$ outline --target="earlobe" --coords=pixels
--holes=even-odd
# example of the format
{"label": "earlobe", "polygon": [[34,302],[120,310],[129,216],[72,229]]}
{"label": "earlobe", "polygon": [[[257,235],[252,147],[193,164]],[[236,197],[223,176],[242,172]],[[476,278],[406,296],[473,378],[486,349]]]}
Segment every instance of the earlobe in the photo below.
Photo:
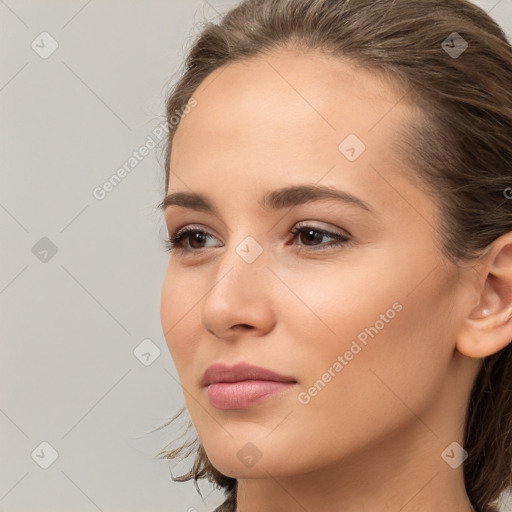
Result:
{"label": "earlobe", "polygon": [[478,276],[477,282],[480,289],[477,306],[469,308],[467,315],[463,320],[457,338],[457,350],[468,357],[477,358],[484,358],[499,351],[512,342],[512,231],[497,239],[493,244],[491,250],[487,251],[481,262],[474,269]]}

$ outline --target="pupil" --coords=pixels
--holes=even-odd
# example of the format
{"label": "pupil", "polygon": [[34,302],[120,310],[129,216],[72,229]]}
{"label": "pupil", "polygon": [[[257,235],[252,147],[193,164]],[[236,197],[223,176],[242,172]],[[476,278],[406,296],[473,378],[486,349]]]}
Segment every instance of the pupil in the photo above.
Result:
{"label": "pupil", "polygon": [[196,241],[200,243],[205,240],[200,240],[205,237],[203,233],[194,233],[191,242],[192,242],[191,244],[193,248],[201,248],[194,245]]}
{"label": "pupil", "polygon": [[308,230],[307,232],[303,232],[303,234],[306,234],[310,242],[315,242],[319,235],[320,236],[322,235],[318,232],[314,230]]}

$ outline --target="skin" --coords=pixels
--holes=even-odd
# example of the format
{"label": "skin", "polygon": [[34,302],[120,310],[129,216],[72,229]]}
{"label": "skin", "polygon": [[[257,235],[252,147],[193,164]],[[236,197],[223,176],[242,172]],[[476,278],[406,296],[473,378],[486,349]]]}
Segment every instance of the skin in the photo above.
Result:
{"label": "skin", "polygon": [[[403,128],[422,113],[404,100],[397,88],[379,75],[353,67],[348,62],[316,54],[278,51],[225,66],[208,76],[194,94],[198,104],[182,120],[174,137],[169,192],[190,191],[205,193],[219,210],[219,216],[170,205],[164,214],[170,235],[188,224],[211,234],[200,244],[184,240],[189,253],[171,252],[161,294],[161,324],[183,388],[189,413],[211,463],[225,475],[238,479],[238,512],[274,511],[375,512],[385,510],[407,512],[473,511],[464,488],[462,465],[453,470],[440,455],[453,442],[463,443],[464,416],[470,391],[483,357],[502,349],[512,338],[511,311],[512,287],[512,232],[500,238],[478,262],[466,266],[451,264],[441,253],[436,230],[441,214],[394,146]],[[208,366],[221,361],[229,364],[244,361],[291,376],[298,382],[293,390],[246,409],[220,410],[213,407],[199,381]],[[262,210],[257,201],[269,190],[302,183],[328,185],[354,194],[372,207],[374,215],[356,206],[323,200],[274,211]],[[298,402],[298,393],[308,391],[365,330],[397,303],[402,307],[332,380],[306,404]],[[311,239],[289,233],[299,222],[350,236],[350,242],[331,249],[314,249],[333,242],[329,236]],[[366,150],[352,163],[338,149],[339,143],[352,132],[366,144]],[[235,250],[248,235],[256,239],[264,252],[249,264]],[[236,453],[249,442],[262,456],[251,468],[242,462]]]}

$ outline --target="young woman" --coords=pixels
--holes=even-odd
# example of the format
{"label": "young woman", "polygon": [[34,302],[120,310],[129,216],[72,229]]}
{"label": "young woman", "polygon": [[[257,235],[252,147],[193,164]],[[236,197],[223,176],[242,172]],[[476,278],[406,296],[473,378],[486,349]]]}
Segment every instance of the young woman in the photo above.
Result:
{"label": "young woman", "polygon": [[[512,414],[512,48],[498,25],[483,10],[464,0],[248,0],[229,11],[218,24],[207,24],[190,49],[182,76],[168,95],[165,198],[161,204],[169,233],[170,259],[162,290],[161,317],[164,334],[179,375],[198,442],[193,470],[176,480],[207,478],[225,491],[227,499],[216,511],[428,512],[495,511],[499,496],[511,486]],[[159,454],[172,460],[195,449],[186,445]]]}

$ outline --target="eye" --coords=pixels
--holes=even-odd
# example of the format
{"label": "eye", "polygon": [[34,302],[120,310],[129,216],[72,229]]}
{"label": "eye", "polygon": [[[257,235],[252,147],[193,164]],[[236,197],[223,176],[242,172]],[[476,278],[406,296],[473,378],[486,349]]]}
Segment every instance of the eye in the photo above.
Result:
{"label": "eye", "polygon": [[[326,250],[333,249],[349,242],[351,239],[343,234],[329,231],[310,225],[304,225],[300,227],[296,227],[289,233],[307,243],[303,244],[298,244],[300,250],[306,247],[310,250]],[[209,248],[202,244],[209,238],[215,238],[210,234],[203,230],[195,228],[184,228],[164,241],[167,252],[192,253],[197,253],[199,250]],[[334,241],[330,243],[315,243],[321,242],[324,237],[330,238]]]}
{"label": "eye", "polygon": [[[210,234],[203,230],[191,228],[184,228],[164,241],[166,250],[169,252],[196,252],[196,250],[206,248],[201,245],[208,237],[213,238]],[[185,243],[188,239],[189,243],[186,248],[184,247]],[[194,250],[190,250],[191,247]]]}
{"label": "eye", "polygon": [[[300,250],[303,250],[303,247],[308,247],[308,250],[325,250],[334,249],[349,242],[350,238],[341,233],[337,233],[309,225],[304,225],[293,230],[290,232],[301,240],[306,241],[306,245],[299,245]],[[317,244],[314,242],[321,242],[324,237],[330,238],[334,240],[334,242],[321,244]]]}

